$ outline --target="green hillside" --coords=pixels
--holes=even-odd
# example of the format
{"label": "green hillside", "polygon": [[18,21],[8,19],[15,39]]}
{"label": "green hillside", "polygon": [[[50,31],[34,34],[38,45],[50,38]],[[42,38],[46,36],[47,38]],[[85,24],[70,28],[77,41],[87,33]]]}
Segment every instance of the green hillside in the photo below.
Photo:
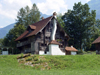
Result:
{"label": "green hillside", "polygon": [[[31,60],[28,60],[32,57],[36,57],[35,58],[34,60],[30,59],[33,61],[34,61],[36,62],[32,64],[34,64],[34,67],[29,66],[25,66],[23,62],[18,63],[18,60],[16,59],[18,55],[12,55],[4,56],[0,56],[0,75],[100,75],[100,56],[98,55],[92,54],[94,55],[80,55],[72,56],[74,55],[60,56],[43,56],[33,55],[30,57],[26,58],[27,61],[25,62],[29,62]],[[50,68],[51,69],[40,69],[44,66],[43,65],[41,66],[40,64],[42,63],[47,63]],[[41,63],[39,59],[39,58],[39,57],[43,57]],[[35,59],[37,58],[38,60]],[[39,61],[40,63],[39,65]]]}

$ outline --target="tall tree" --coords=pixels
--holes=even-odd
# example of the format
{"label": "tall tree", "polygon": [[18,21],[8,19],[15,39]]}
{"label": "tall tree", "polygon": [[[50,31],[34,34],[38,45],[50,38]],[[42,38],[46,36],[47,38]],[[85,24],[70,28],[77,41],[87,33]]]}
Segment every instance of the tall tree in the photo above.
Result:
{"label": "tall tree", "polygon": [[32,24],[40,20],[40,12],[36,5],[37,4],[33,4],[32,9],[31,8],[29,16],[30,22],[30,24]]}
{"label": "tall tree", "polygon": [[40,12],[37,7],[36,4],[33,4],[32,8],[30,10],[29,6],[24,7],[26,8],[21,8],[18,13],[16,21],[17,21],[16,25],[24,25],[26,29],[27,27],[27,26],[36,22],[39,21],[40,17]]}
{"label": "tall tree", "polygon": [[60,24],[63,29],[65,25],[62,19],[62,14],[60,13],[58,14],[57,15],[57,20],[59,24]]}
{"label": "tall tree", "polygon": [[29,6],[27,6],[23,9],[25,9],[25,15],[24,19],[23,23],[24,21],[23,26],[24,24],[26,28],[30,23],[30,18],[29,20],[30,16],[29,18],[30,10]]}
{"label": "tall tree", "polygon": [[89,4],[86,4],[82,5],[80,1],[79,3],[75,4],[77,3],[74,4],[73,9],[74,10],[68,10],[68,12],[64,14],[64,16],[62,18],[65,24],[65,28],[71,39],[71,41],[72,41],[74,42],[69,44],[73,44],[76,48],[82,49],[83,44],[83,40],[88,38],[89,34],[88,31],[89,33],[91,29],[89,28],[92,27],[95,23],[95,19],[96,15],[95,10],[90,11],[92,12],[89,11],[90,9],[88,5]]}
{"label": "tall tree", "polygon": [[17,23],[15,24],[19,25],[23,25],[24,23],[24,19],[26,16],[25,10],[26,9],[22,8],[18,11],[17,20],[16,18]]}

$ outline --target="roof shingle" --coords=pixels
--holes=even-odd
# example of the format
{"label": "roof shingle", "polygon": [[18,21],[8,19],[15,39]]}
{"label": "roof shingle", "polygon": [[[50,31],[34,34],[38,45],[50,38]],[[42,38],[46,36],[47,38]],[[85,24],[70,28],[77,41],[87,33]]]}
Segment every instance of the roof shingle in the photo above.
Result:
{"label": "roof shingle", "polygon": [[72,47],[66,47],[65,50],[68,51],[78,51],[76,48]]}
{"label": "roof shingle", "polygon": [[92,44],[100,43],[100,37],[99,37],[94,41],[93,40]]}
{"label": "roof shingle", "polygon": [[25,32],[18,37],[15,41],[17,41],[25,37],[25,35],[26,35],[30,32],[26,30]]}
{"label": "roof shingle", "polygon": [[36,29],[36,26],[32,25],[29,25],[31,29]]}
{"label": "roof shingle", "polygon": [[62,45],[56,41],[57,40],[53,40],[48,44],[51,44]]}
{"label": "roof shingle", "polygon": [[40,30],[44,28],[53,17],[54,16],[51,16],[47,18],[37,22],[31,25],[29,25],[31,29],[35,29],[30,33],[30,32],[26,30],[23,34],[20,34],[22,35],[18,37],[15,41],[17,41],[24,38],[34,35],[36,35]]}

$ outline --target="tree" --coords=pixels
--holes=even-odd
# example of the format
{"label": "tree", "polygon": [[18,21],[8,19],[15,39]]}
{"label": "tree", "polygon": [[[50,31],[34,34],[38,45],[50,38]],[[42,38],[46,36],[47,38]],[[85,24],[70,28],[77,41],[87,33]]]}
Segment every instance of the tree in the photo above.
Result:
{"label": "tree", "polygon": [[26,8],[21,8],[18,13],[16,21],[17,21],[16,25],[24,25],[26,29],[27,27],[27,26],[36,22],[39,21],[40,17],[40,12],[37,7],[36,4],[33,4],[32,9],[29,8],[29,6],[24,7]]}
{"label": "tree", "polygon": [[75,4],[77,3],[74,4],[73,9],[74,10],[68,10],[68,12],[64,14],[64,16],[62,18],[65,24],[65,28],[71,39],[69,40],[72,42],[68,43],[71,45],[72,44],[77,48],[82,49],[84,43],[83,42],[85,38],[86,40],[89,36],[89,33],[91,29],[90,27],[92,27],[95,23],[95,19],[96,15],[95,10],[90,11],[92,12],[89,11],[90,9],[88,5],[89,4],[86,4],[82,5],[80,1],[79,3]]}
{"label": "tree", "polygon": [[3,46],[2,41],[3,43],[3,39],[0,39],[0,47],[2,47]]}
{"label": "tree", "polygon": [[32,24],[40,20],[40,12],[37,7],[36,4],[33,4],[32,9],[31,8],[29,16],[30,24]]}
{"label": "tree", "polygon": [[25,10],[26,9],[22,8],[18,11],[17,19],[15,20],[17,21],[16,25],[24,25],[24,19],[26,15]]}
{"label": "tree", "polygon": [[8,32],[8,33],[5,37],[3,41],[3,45],[7,47],[14,47],[15,49],[16,45],[15,39],[22,34],[25,30],[25,29],[24,25],[19,25],[17,26],[16,26]]}
{"label": "tree", "polygon": [[63,29],[65,25],[62,19],[62,14],[60,12],[57,16],[57,20],[59,24],[60,24]]}

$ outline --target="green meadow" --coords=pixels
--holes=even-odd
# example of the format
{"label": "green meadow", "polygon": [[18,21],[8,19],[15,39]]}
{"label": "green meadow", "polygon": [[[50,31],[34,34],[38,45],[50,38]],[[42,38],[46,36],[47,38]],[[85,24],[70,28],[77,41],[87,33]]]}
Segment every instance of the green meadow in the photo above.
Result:
{"label": "green meadow", "polygon": [[[78,55],[72,56],[74,55],[58,56],[54,56],[46,55],[42,56],[44,60],[38,60],[39,55],[35,55],[34,64],[35,66],[33,67],[24,65],[24,63],[19,63],[17,59],[17,57],[20,55],[1,55],[0,58],[0,75],[100,75],[100,55],[92,54],[87,54],[85,55]],[[46,63],[48,64],[49,69],[40,69],[43,68],[43,65],[35,65],[37,62],[38,64],[41,63],[41,64]],[[34,61],[32,60],[34,59],[32,57],[28,57],[26,62],[28,62],[28,60],[30,61],[29,59],[32,58],[31,61]],[[36,59],[37,57],[37,61]]]}

